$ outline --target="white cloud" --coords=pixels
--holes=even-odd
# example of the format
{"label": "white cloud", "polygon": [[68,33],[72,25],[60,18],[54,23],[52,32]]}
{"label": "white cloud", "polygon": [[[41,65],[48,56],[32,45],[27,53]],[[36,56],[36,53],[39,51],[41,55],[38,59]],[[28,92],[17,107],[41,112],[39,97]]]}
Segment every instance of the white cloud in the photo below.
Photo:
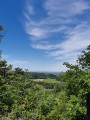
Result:
{"label": "white cloud", "polygon": [[23,64],[28,64],[28,62],[27,61],[17,60],[8,60],[8,63],[13,65],[20,64],[18,65]]}
{"label": "white cloud", "polygon": [[57,49],[61,47],[60,46],[59,44],[55,45],[53,45],[45,44],[47,45],[43,44],[32,44],[32,47],[36,49],[47,50]]}
{"label": "white cloud", "polygon": [[34,9],[31,5],[27,5],[27,9],[29,13],[29,14],[33,15],[34,13]]}
{"label": "white cloud", "polygon": [[23,69],[27,69],[30,70],[30,63],[27,61],[21,60],[15,59],[17,60],[12,59],[8,58],[10,59],[7,59],[8,64],[11,64],[13,67],[13,69],[19,67]]}
{"label": "white cloud", "polygon": [[65,19],[67,18],[54,17],[46,17],[48,18],[41,20],[43,21],[38,22],[38,26],[42,26],[43,24],[43,26],[48,25],[54,25],[61,24],[59,25],[66,24],[64,25],[75,22],[77,21],[74,19],[69,18]]}
{"label": "white cloud", "polygon": [[[66,25],[69,24],[77,24],[77,20],[71,17],[82,13],[86,10],[89,9],[90,9],[89,4],[84,0],[56,0],[58,1],[54,0],[45,0],[43,6],[43,10],[44,8],[47,15],[48,13],[48,16],[46,18],[38,20],[38,22],[36,19],[32,18],[31,14],[32,15],[34,16],[36,15],[38,11],[36,11],[35,12],[34,7],[37,7],[32,5],[30,1],[28,1],[26,9],[28,10],[25,12],[24,13],[25,19],[26,17],[25,24],[25,29],[27,34],[30,35],[31,40],[37,40],[46,39],[48,37],[52,36],[53,32],[60,32],[64,30],[65,31],[67,27]],[[56,26],[57,24],[58,26],[58,27]],[[40,15],[39,16],[40,18]]]}
{"label": "white cloud", "polygon": [[34,15],[34,13],[35,15],[34,6],[32,6],[32,1],[31,0],[27,0],[26,3],[26,7],[27,5],[26,10],[26,12],[27,10],[29,15]]}
{"label": "white cloud", "polygon": [[30,70],[30,65],[29,61],[21,60],[16,59],[12,59],[12,56],[4,54],[2,56],[2,60],[5,59],[6,60],[8,65],[10,64],[14,67],[13,68],[19,67],[25,69],[26,69],[26,68]]}
{"label": "white cloud", "polygon": [[50,53],[51,56],[57,56],[63,54],[70,53],[71,52],[72,53],[76,51],[76,50],[79,51],[86,48],[90,43],[90,26],[87,24],[82,24],[84,25],[80,24],[82,25],[77,25],[77,26],[67,33],[66,38],[66,40],[60,44],[60,47],[61,49]]}
{"label": "white cloud", "polygon": [[[41,19],[37,21],[36,17],[37,11],[35,11],[33,4],[32,5],[27,5],[27,12],[24,13],[25,19],[26,17],[25,23],[25,27],[26,33],[30,36],[30,40],[31,40],[34,42],[31,44],[32,48],[36,49],[45,50],[48,54],[48,55],[52,57],[52,56],[56,58],[55,59],[63,61],[66,60],[71,62],[71,61],[75,61],[73,60],[76,59],[78,54],[90,44],[90,24],[87,19],[84,18],[86,14],[84,13],[88,10],[90,10],[90,2],[89,2],[86,0],[45,0],[43,4],[43,9],[45,14],[46,12],[46,17],[42,18],[39,14],[39,17],[41,17]],[[54,41],[53,35],[54,37],[54,35],[58,36],[58,43],[57,43],[51,41]],[[83,18],[80,18],[79,15],[83,15]],[[57,40],[57,38],[55,38],[56,42]],[[72,62],[72,63],[76,63],[74,62]],[[61,35],[62,37],[59,36]],[[64,70],[66,69],[65,67]],[[34,18],[35,16],[35,20]],[[38,40],[40,41],[37,41]],[[60,64],[61,66],[61,63]],[[63,66],[62,67],[63,69]]]}
{"label": "white cloud", "polygon": [[[33,36],[32,40],[33,40],[41,39],[46,37],[46,31],[40,28],[33,28],[32,30],[31,28],[30,35]],[[35,39],[35,38],[36,38],[37,39]]]}
{"label": "white cloud", "polygon": [[27,61],[15,59],[11,59],[13,58],[11,56],[6,54],[2,54],[2,59],[5,59],[8,63],[9,64],[15,65],[16,64],[28,64],[30,62]]}
{"label": "white cloud", "polygon": [[47,0],[47,1],[44,6],[47,11],[48,15],[52,17],[68,17],[83,13],[84,10],[90,9],[89,5],[84,1],[86,0],[56,0],[58,1],[54,0]]}
{"label": "white cloud", "polygon": [[48,31],[47,30],[42,28],[43,27],[39,27],[37,24],[39,23],[35,24],[37,23],[35,22],[30,19],[28,20],[30,21],[25,22],[25,29],[27,34],[29,35],[31,40],[39,40],[45,38],[49,37],[48,36]]}
{"label": "white cloud", "polygon": [[11,56],[4,54],[2,54],[1,58],[2,56],[2,59],[7,59]]}
{"label": "white cloud", "polygon": [[62,54],[61,56],[57,56],[55,59],[59,60],[63,60],[67,61],[72,60],[76,60],[77,59],[77,55],[81,54],[79,53],[81,52],[74,52],[72,53],[71,51],[70,53]]}

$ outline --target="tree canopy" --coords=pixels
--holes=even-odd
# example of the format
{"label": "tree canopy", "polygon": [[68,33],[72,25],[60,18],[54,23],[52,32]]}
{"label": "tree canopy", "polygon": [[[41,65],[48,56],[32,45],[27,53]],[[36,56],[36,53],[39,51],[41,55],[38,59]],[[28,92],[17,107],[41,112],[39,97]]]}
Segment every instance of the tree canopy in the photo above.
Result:
{"label": "tree canopy", "polygon": [[78,55],[78,60],[77,61],[82,68],[83,69],[90,69],[90,45],[86,48],[86,50],[82,51],[82,53],[79,57]]}
{"label": "tree canopy", "polygon": [[[2,26],[0,24],[0,41],[1,43],[1,39],[2,39],[4,35],[3,34],[3,30],[4,30]],[[0,51],[0,59],[1,57],[1,49]]]}

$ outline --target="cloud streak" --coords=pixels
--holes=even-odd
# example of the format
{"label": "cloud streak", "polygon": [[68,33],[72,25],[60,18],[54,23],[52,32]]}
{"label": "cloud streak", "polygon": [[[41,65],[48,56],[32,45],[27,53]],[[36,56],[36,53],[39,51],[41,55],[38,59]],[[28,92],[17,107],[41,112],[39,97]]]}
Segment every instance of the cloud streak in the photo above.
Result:
{"label": "cloud streak", "polygon": [[10,64],[15,65],[20,64],[18,65],[23,64],[28,64],[28,62],[27,61],[17,60],[10,60],[9,62]]}
{"label": "cloud streak", "polygon": [[[37,49],[43,50],[48,53],[49,56],[53,57],[58,60],[70,60],[77,57],[78,54],[90,44],[90,23],[88,22],[90,19],[88,16],[88,12],[90,12],[90,2],[87,0],[45,0],[42,4],[42,11],[43,14],[44,12],[44,16],[40,15],[41,13],[41,12],[37,11],[34,11],[37,9],[33,9],[38,6],[34,4],[29,4],[26,6],[27,10],[28,11],[24,12],[25,22],[24,26],[27,34],[30,36],[30,40],[32,41],[32,45],[31,43],[32,48]],[[38,16],[38,21],[36,17],[36,16]],[[82,19],[86,17],[88,18],[86,19]],[[30,3],[31,0],[29,0]]]}
{"label": "cloud streak", "polygon": [[47,1],[44,6],[47,11],[47,14],[51,17],[66,17],[64,18],[69,17],[79,14],[80,14],[84,13],[82,12],[88,9],[90,9],[89,4],[88,6],[87,2],[84,1],[86,0],[56,0],[58,1],[52,0],[47,0]]}

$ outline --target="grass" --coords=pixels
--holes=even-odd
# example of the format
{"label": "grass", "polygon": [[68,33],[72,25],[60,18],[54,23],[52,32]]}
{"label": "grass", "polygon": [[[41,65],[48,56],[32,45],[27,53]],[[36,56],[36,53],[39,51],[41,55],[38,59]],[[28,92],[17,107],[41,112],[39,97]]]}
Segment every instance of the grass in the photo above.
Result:
{"label": "grass", "polygon": [[56,79],[52,79],[48,78],[49,79],[43,79],[43,82],[50,83],[60,83],[60,81],[56,81]]}
{"label": "grass", "polygon": [[55,80],[57,79],[53,79],[47,78],[49,79],[31,79],[35,82],[39,82],[52,83],[60,83],[60,81]]}
{"label": "grass", "polygon": [[44,80],[42,79],[32,79],[32,81],[37,82],[42,82]]}

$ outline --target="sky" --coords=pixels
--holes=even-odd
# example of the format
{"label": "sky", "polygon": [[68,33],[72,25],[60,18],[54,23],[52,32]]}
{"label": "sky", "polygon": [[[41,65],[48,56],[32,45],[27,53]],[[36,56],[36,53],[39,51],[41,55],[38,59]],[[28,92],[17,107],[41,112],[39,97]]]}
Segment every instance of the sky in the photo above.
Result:
{"label": "sky", "polygon": [[12,64],[14,68],[19,67],[25,69],[29,69],[29,71],[38,72],[57,72],[66,71],[67,69],[64,65],[63,67],[63,62],[68,62],[72,64],[76,64],[77,56],[80,55],[82,50],[85,50],[88,45],[90,45],[90,1],[88,0],[0,0],[0,25],[2,25],[4,29],[5,35],[2,40],[0,47],[2,51],[2,59],[6,59],[8,62],[8,64]]}

